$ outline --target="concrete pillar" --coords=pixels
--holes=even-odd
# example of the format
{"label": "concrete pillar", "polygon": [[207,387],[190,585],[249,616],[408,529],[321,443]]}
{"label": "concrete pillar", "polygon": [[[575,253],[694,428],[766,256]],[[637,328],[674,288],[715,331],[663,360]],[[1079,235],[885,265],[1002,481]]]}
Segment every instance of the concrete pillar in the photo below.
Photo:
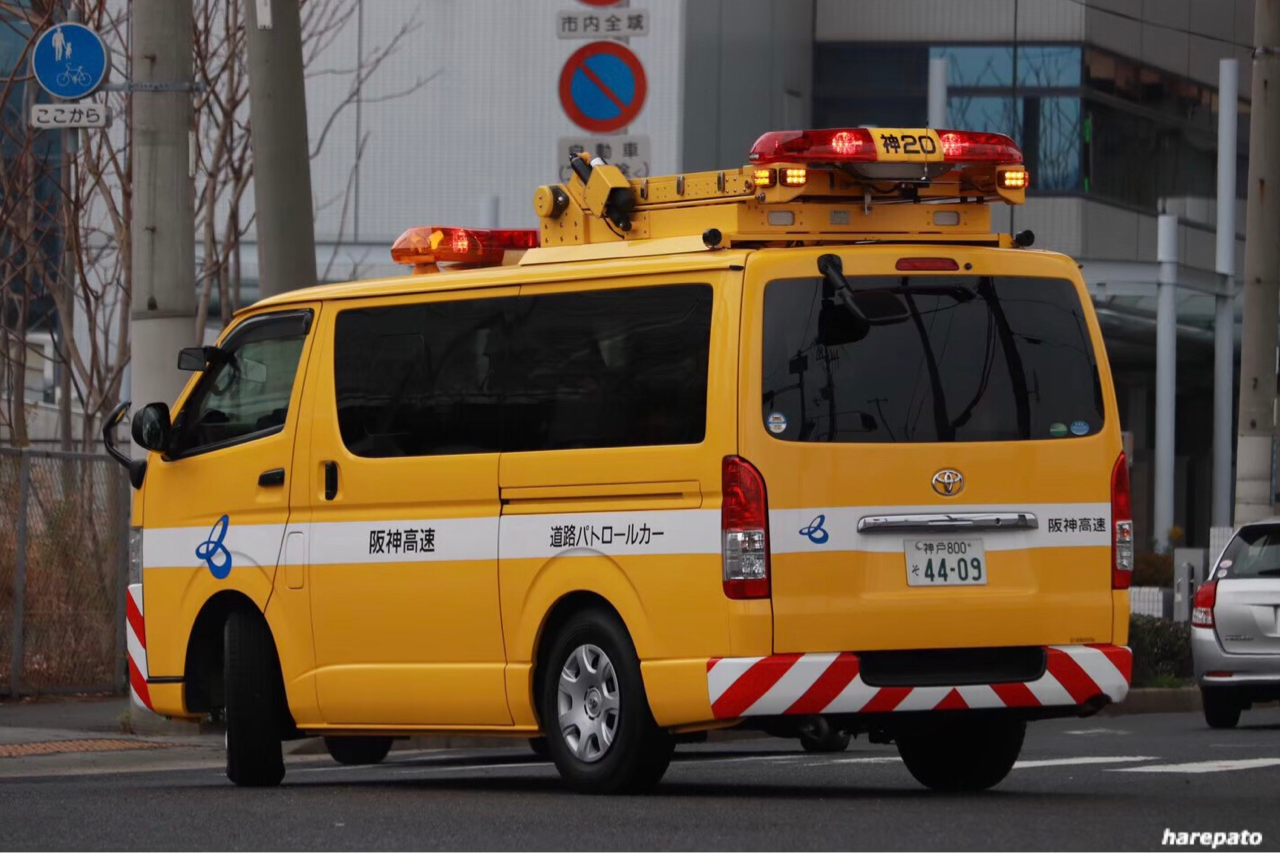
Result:
{"label": "concrete pillar", "polygon": [[251,140],[254,163],[254,180],[260,296],[265,297],[317,284],[310,158],[299,3],[294,0],[257,0],[246,4],[247,64],[249,73]]}
{"label": "concrete pillar", "polygon": [[1159,263],[1157,301],[1156,433],[1153,538],[1160,549],[1168,546],[1168,533],[1174,522],[1176,386],[1176,359],[1177,217],[1162,213],[1158,219],[1157,259]]}
{"label": "concrete pillar", "polygon": [[153,401],[172,405],[190,375],[177,370],[177,349],[196,344],[195,318],[196,308],[194,242],[194,181],[188,169],[190,153],[189,132],[192,126],[192,4],[160,0],[136,0],[132,7],[132,40],[131,72],[134,83],[157,84],[160,90],[139,89],[132,94],[133,197],[131,236],[132,281],[130,340],[134,410]]}
{"label": "concrete pillar", "polygon": [[1219,276],[1215,310],[1215,352],[1214,365],[1211,514],[1213,527],[1230,526],[1232,522],[1232,487],[1234,480],[1232,469],[1234,349],[1233,277],[1234,273],[1236,160],[1238,96],[1238,62],[1234,59],[1221,59],[1219,74],[1219,99],[1216,270]]}
{"label": "concrete pillar", "polygon": [[936,129],[947,125],[947,85],[948,63],[946,57],[930,58],[928,70],[927,109],[927,121],[930,128]]}

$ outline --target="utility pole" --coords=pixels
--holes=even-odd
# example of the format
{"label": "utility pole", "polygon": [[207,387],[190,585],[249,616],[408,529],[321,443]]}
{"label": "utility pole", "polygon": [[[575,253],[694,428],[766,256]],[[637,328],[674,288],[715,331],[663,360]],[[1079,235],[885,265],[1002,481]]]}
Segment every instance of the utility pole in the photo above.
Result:
{"label": "utility pole", "polygon": [[1245,257],[1243,276],[1244,302],[1239,403],[1235,524],[1249,522],[1273,515],[1274,494],[1275,412],[1277,389],[1277,324],[1280,320],[1280,214],[1280,112],[1280,0],[1255,0],[1254,36]]}
{"label": "utility pole", "polygon": [[196,310],[194,245],[194,181],[190,166],[192,128],[193,38],[192,3],[169,0],[132,0],[133,45],[130,66],[132,98],[133,215],[131,229],[133,280],[131,299],[131,388],[136,407],[156,400],[173,404],[187,377],[176,369],[178,349],[199,342],[194,325]]}
{"label": "utility pole", "polygon": [[1232,416],[1231,407],[1234,379],[1234,285],[1236,230],[1235,221],[1238,100],[1238,60],[1225,57],[1219,64],[1219,106],[1216,259],[1215,264],[1219,278],[1215,304],[1215,347],[1214,370],[1211,501],[1211,522],[1213,527],[1230,527],[1232,522],[1231,488],[1232,484]]}
{"label": "utility pole", "polygon": [[1158,272],[1157,297],[1156,435],[1153,516],[1154,538],[1160,550],[1170,546],[1169,533],[1174,524],[1175,502],[1175,468],[1177,291],[1178,259],[1178,221],[1175,215],[1161,213],[1157,220],[1157,250]]}
{"label": "utility pole", "polygon": [[264,297],[317,283],[310,164],[301,37],[300,4],[295,0],[244,0],[247,8],[248,63],[260,295]]}

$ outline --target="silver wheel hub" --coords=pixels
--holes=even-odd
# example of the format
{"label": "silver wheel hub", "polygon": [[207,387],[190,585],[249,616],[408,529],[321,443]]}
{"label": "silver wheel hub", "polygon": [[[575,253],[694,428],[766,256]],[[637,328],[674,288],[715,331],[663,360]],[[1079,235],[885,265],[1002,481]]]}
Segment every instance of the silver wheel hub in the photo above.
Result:
{"label": "silver wheel hub", "polygon": [[620,715],[620,696],[618,680],[612,662],[598,646],[584,644],[574,649],[564,663],[558,684],[558,724],[564,741],[576,758],[589,763],[600,759],[608,752],[616,737]]}

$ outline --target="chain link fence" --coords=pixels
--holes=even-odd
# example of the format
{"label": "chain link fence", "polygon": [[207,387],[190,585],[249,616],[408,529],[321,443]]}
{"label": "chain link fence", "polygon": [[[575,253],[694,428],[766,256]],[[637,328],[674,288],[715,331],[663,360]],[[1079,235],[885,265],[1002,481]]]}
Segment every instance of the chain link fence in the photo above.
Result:
{"label": "chain link fence", "polygon": [[131,498],[125,469],[103,455],[0,448],[0,695],[119,690],[125,685],[124,605],[127,579],[127,539]]}

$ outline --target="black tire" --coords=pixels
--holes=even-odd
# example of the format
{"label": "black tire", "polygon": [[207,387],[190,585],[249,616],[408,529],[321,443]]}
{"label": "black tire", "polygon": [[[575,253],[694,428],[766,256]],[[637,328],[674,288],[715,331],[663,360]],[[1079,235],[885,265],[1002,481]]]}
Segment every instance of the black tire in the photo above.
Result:
{"label": "black tire", "polygon": [[528,739],[528,744],[532,752],[539,758],[546,759],[550,758],[550,751],[546,737],[536,737]]}
{"label": "black tire", "polygon": [[832,727],[824,720],[810,729],[803,729],[800,734],[799,739],[803,750],[808,753],[838,753],[846,751],[852,738],[848,733]]}
{"label": "black tire", "polygon": [[[574,613],[551,640],[542,668],[539,695],[539,707],[550,755],[566,784],[577,792],[602,794],[637,793],[649,790],[657,784],[668,768],[674,749],[674,738],[656,725],[650,710],[634,646],[624,627],[613,613],[593,608]],[[586,644],[598,647],[612,662],[617,683],[619,708],[613,741],[598,759],[589,762],[575,755],[559,724],[560,677],[573,651]]]}
{"label": "black tire", "polygon": [[900,755],[912,776],[923,785],[935,791],[950,792],[975,792],[990,788],[1000,783],[1008,774],[1019,756],[1024,738],[1026,725],[1024,721],[1010,720],[990,720],[940,724],[928,730],[899,733],[896,739]]}
{"label": "black tire", "polygon": [[224,626],[224,668],[227,776],[236,786],[261,787],[279,785],[285,772],[282,754],[282,723],[285,713],[283,690],[276,650],[267,625],[259,614],[247,611],[233,611]]}
{"label": "black tire", "polygon": [[1242,704],[1237,697],[1227,690],[1216,688],[1202,687],[1201,692],[1204,717],[1209,727],[1216,729],[1230,729],[1237,726],[1242,712]]}
{"label": "black tire", "polygon": [[337,736],[324,738],[324,742],[329,753],[338,763],[345,765],[371,765],[380,763],[387,757],[392,745],[392,738],[373,736]]}

